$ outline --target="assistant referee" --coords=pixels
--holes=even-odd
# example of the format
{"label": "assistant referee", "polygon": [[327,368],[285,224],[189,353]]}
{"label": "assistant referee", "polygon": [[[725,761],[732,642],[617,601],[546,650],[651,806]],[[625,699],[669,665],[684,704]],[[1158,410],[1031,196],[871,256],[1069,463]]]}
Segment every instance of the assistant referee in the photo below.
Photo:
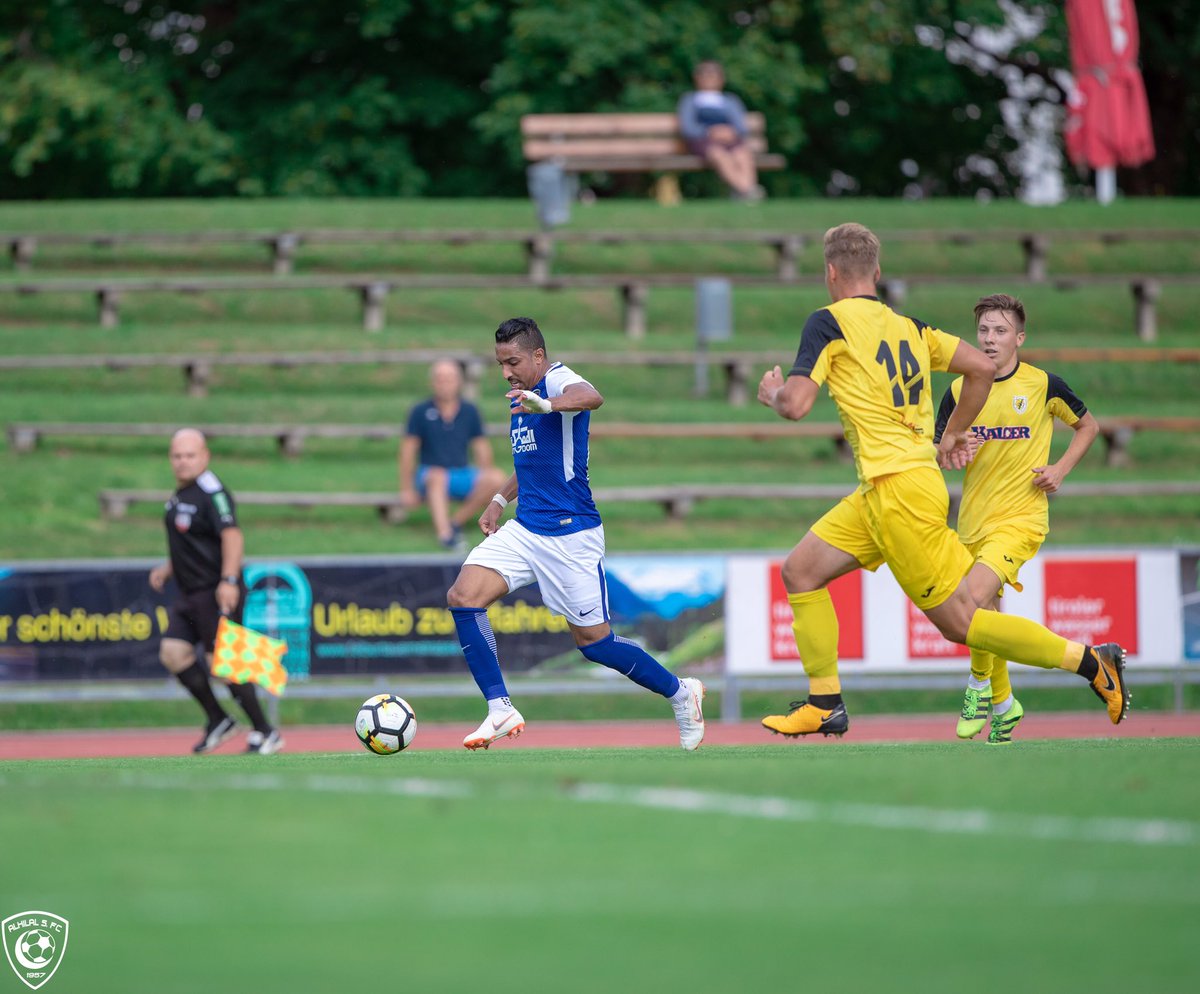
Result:
{"label": "assistant referee", "polygon": [[[233,497],[208,466],[210,456],[204,435],[199,430],[182,428],[173,435],[168,453],[177,488],[165,507],[169,560],[150,571],[149,582],[154,591],[162,591],[168,580],[174,578],[180,594],[171,607],[167,629],[160,643],[160,661],[198,701],[207,718],[203,734],[192,750],[197,754],[213,750],[237,730],[237,724],[216,699],[205,663],[198,660],[195,648],[199,643],[211,657],[221,616],[241,622],[245,593],[242,571],[244,536],[237,523]],[[278,752],[284,742],[266,719],[253,684],[230,684],[229,689],[253,726],[245,752],[263,754]]]}

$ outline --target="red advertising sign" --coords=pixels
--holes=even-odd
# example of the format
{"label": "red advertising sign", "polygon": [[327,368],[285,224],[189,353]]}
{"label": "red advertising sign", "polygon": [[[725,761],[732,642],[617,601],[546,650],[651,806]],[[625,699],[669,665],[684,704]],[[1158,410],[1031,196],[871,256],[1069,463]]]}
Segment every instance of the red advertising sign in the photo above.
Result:
{"label": "red advertising sign", "polygon": [[970,651],[966,646],[953,643],[945,639],[940,632],[912,602],[905,597],[908,619],[908,655],[910,659],[934,659],[964,657],[969,657]]}
{"label": "red advertising sign", "polygon": [[[863,588],[862,571],[856,570],[831,582],[828,587],[839,622],[839,660],[862,660],[864,643],[863,624]],[[780,573],[781,562],[768,564],[770,583],[769,612],[769,649],[771,662],[794,662],[800,659],[792,630],[793,614]]]}
{"label": "red advertising sign", "polygon": [[1088,644],[1118,641],[1131,655],[1138,652],[1137,562],[1134,557],[1114,559],[1048,560],[1044,564],[1045,626],[1063,637]]}

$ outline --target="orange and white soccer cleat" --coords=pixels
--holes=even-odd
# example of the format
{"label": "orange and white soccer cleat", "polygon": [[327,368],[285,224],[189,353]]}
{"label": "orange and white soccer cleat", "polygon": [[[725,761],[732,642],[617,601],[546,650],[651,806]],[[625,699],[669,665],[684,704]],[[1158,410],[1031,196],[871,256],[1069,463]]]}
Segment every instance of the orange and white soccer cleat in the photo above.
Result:
{"label": "orange and white soccer cleat", "polygon": [[526,724],[522,715],[515,708],[498,714],[490,714],[476,730],[464,738],[463,743],[464,747],[471,750],[488,749],[491,744],[501,738],[517,738],[523,731]]}

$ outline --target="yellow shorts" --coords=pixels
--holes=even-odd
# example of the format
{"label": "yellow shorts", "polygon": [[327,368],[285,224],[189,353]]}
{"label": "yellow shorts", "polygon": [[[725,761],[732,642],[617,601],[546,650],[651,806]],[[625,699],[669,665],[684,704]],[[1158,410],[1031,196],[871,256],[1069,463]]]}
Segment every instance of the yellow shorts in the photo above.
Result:
{"label": "yellow shorts", "polygon": [[974,563],[971,555],[947,523],[949,497],[941,471],[932,467],[909,470],[875,480],[843,499],[813,525],[811,530],[822,540],[856,558],[862,567],[872,571],[885,561],[907,596],[923,611],[938,606],[950,596]]}
{"label": "yellow shorts", "polygon": [[992,570],[1002,582],[1019,592],[1024,589],[1017,579],[1020,568],[1037,554],[1045,537],[1043,533],[1018,524],[996,526],[984,537],[972,543],[967,543],[967,547],[975,562],[984,564]]}

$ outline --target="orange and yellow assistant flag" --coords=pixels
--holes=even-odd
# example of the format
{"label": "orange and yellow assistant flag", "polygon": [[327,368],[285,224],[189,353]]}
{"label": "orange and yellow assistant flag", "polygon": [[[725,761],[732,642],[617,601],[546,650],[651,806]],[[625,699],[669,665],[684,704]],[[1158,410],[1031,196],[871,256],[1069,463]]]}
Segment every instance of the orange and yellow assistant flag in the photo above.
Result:
{"label": "orange and yellow assistant flag", "polygon": [[211,666],[212,675],[240,684],[255,682],[276,696],[281,694],[287,682],[287,671],[281,661],[287,650],[286,641],[269,637],[222,617],[219,623]]}

